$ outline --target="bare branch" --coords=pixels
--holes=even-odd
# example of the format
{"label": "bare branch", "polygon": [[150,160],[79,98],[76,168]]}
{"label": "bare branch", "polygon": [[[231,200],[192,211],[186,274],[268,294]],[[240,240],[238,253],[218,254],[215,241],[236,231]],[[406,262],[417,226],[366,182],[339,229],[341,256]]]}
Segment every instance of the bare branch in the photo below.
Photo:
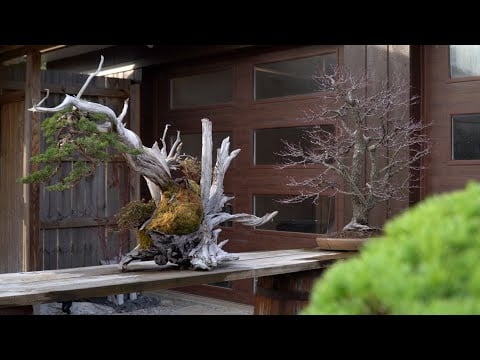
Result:
{"label": "bare branch", "polygon": [[[392,199],[398,200],[405,199],[413,182],[412,171],[418,170],[420,160],[429,153],[430,143],[423,130],[431,124],[424,124],[409,117],[410,108],[419,98],[410,96],[410,87],[407,81],[395,77],[375,83],[365,76],[355,76],[338,66],[332,74],[325,75],[319,74],[313,77],[321,90],[328,90],[318,104],[304,112],[304,120],[309,123],[331,123],[337,127],[334,134],[316,129],[305,132],[303,144],[285,143],[284,149],[279,155],[285,160],[278,168],[315,164],[322,165],[317,176],[299,181],[291,181],[288,185],[298,189],[298,195],[283,202],[298,202],[310,198],[318,199],[321,193],[342,194],[352,197],[353,218],[348,227],[352,229],[368,223],[368,214],[378,203]],[[343,184],[334,179],[343,178]]]}
{"label": "bare branch", "polygon": [[102,54],[101,57],[99,65],[97,69],[94,73],[90,74],[86,81],[78,93],[76,97],[78,98],[76,99],[80,99],[83,94],[83,93],[89,84],[93,77],[97,76],[103,66],[104,58]]}

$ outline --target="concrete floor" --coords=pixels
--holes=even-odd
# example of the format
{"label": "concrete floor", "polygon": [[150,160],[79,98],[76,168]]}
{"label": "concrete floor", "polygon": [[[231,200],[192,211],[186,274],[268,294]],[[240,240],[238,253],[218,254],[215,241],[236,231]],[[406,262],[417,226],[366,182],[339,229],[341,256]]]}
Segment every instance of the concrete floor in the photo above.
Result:
{"label": "concrete floor", "polygon": [[[126,312],[118,312],[113,308],[109,306],[90,302],[74,302],[71,308],[71,315],[253,315],[253,306],[241,304],[210,298],[178,292],[170,290],[162,290],[164,291],[147,292],[141,294],[151,299],[158,299],[158,305],[147,308],[140,309],[136,309]],[[61,311],[61,303],[50,303],[40,305],[35,307],[35,314],[40,315],[67,315]]]}

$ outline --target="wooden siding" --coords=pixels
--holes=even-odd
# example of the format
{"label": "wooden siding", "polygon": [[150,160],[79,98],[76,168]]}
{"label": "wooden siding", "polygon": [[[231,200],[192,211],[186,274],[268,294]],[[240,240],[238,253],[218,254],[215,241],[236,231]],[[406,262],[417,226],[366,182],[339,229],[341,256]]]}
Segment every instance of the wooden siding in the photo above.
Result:
{"label": "wooden siding", "polygon": [[24,257],[24,249],[27,229],[24,225],[24,218],[25,214],[24,207],[26,205],[23,196],[23,185],[16,182],[16,179],[22,176],[22,167],[24,146],[23,142],[24,130],[24,101],[6,104],[0,106],[0,200],[0,273],[23,271]]}
{"label": "wooden siding", "polygon": [[[98,265],[101,259],[112,258],[128,251],[136,242],[131,234],[119,234],[115,232],[115,215],[120,207],[129,202],[131,198],[138,197],[138,177],[136,178],[123,160],[119,159],[98,168],[94,176],[84,179],[73,189],[61,192],[48,192],[40,185],[40,236],[38,248],[39,257],[38,268],[42,270]],[[16,169],[14,158],[13,139],[17,140],[19,146],[23,146],[23,136],[15,136],[11,128],[14,121],[23,126],[24,112],[17,112],[21,103],[1,105],[2,116],[0,120],[2,128],[1,138],[2,152],[9,155],[0,158],[0,170],[4,175],[0,187],[0,195],[2,199],[9,196],[15,199],[19,196],[18,190],[14,190],[15,180],[22,174],[14,174],[11,169]],[[92,82],[84,98],[109,106],[118,113],[122,109],[123,101],[129,94],[130,80],[97,77]],[[70,94],[75,94],[88,76],[58,71],[41,71],[42,89],[48,84],[54,91],[47,100],[45,106],[55,106],[63,100],[65,89]],[[6,264],[8,259],[14,259],[25,250],[18,248],[18,240],[21,234],[18,228],[13,226],[15,215],[11,212],[1,216],[0,221],[6,222],[9,227],[0,234],[0,249],[12,247],[7,253],[0,252],[0,264]],[[0,87],[16,89],[25,81],[24,72],[19,66],[2,70]],[[138,105],[139,99],[135,98],[131,101],[136,104],[125,118],[132,122],[131,116],[139,117]],[[0,266],[0,272],[22,271],[19,267]],[[65,175],[71,166],[70,162],[64,162],[59,175]],[[41,120],[45,119],[49,115],[41,113]],[[42,138],[41,149],[45,149],[45,143]],[[139,97],[138,88],[133,96]],[[22,257],[17,263],[25,262]],[[134,123],[138,125],[139,120],[135,119]]]}
{"label": "wooden siding", "polygon": [[480,77],[464,79],[450,79],[449,71],[449,45],[432,45],[424,47],[425,55],[423,64],[424,102],[423,116],[427,122],[434,122],[428,133],[433,141],[432,153],[429,157],[426,164],[428,168],[426,172],[426,187],[425,196],[463,188],[471,180],[480,180],[480,160],[453,161],[451,154],[452,145],[451,128],[451,115],[456,114],[475,113],[480,115]]}

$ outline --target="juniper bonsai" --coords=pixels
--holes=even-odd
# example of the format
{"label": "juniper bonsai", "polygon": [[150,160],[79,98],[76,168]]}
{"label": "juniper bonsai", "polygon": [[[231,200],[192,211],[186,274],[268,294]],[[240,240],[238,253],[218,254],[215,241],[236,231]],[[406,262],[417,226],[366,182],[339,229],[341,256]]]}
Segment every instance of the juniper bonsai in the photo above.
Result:
{"label": "juniper bonsai", "polygon": [[104,114],[93,113],[76,109],[70,106],[56,113],[42,122],[41,128],[44,135],[47,147],[42,153],[31,158],[31,162],[43,165],[40,169],[19,180],[24,183],[44,182],[51,181],[61,168],[62,161],[72,161],[72,168],[68,175],[59,180],[55,184],[46,186],[46,190],[55,190],[60,191],[70,189],[74,186],[83,178],[93,174],[100,164],[106,162],[123,153],[132,154],[139,154],[142,150],[130,148],[120,140],[116,133],[102,131],[98,126],[106,122],[107,118]]}

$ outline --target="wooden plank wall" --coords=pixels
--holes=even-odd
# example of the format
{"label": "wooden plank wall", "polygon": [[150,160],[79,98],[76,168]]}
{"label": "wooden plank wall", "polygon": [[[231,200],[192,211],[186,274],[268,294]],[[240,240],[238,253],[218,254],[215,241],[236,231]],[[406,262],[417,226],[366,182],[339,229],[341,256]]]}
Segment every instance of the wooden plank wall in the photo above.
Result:
{"label": "wooden plank wall", "polygon": [[[50,192],[45,190],[44,186],[40,186],[40,255],[39,268],[44,270],[83,266],[98,265],[101,259],[110,259],[126,252],[135,244],[133,237],[128,234],[119,234],[115,232],[114,214],[139,192],[134,189],[136,182],[132,181],[133,175],[123,159],[118,159],[98,168],[94,176],[84,179],[73,189],[61,192]],[[130,80],[97,77],[91,82],[85,98],[108,106],[118,113],[122,109],[123,101],[129,94]],[[55,71],[41,71],[42,89],[47,85],[55,91],[47,100],[45,106],[55,106],[63,100],[64,93],[75,94],[86,79],[86,75]],[[24,81],[24,72],[12,69],[0,75],[15,88]],[[18,229],[12,229],[1,235],[1,249],[18,236]],[[2,131],[5,124],[3,112],[15,113],[16,109],[10,110],[11,105],[2,105]],[[65,176],[71,167],[71,163],[64,162],[59,176]],[[1,198],[13,188],[9,182],[0,191]],[[3,172],[4,165],[14,166],[10,157],[2,160],[0,168]],[[4,268],[0,267],[0,271],[20,271],[14,267]],[[1,216],[1,221],[7,221],[13,216]],[[23,125],[23,114],[16,114],[19,120]],[[133,110],[126,118],[131,121],[130,114],[140,115]],[[0,253],[0,260],[11,256]],[[42,138],[41,150],[45,149],[45,143]],[[13,181],[17,178],[9,175],[9,180]],[[42,120],[46,118],[48,114],[41,114]]]}
{"label": "wooden plank wall", "polygon": [[427,168],[425,172],[425,190],[422,195],[423,198],[441,193],[462,189],[471,181],[480,181],[480,160],[452,160],[452,115],[463,114],[480,114],[480,84],[479,77],[451,78],[450,73],[449,45],[424,45],[423,72],[423,117],[426,123],[433,122],[427,132],[432,141],[432,151],[425,161]]}
{"label": "wooden plank wall", "polygon": [[24,261],[23,246],[23,240],[27,230],[24,226],[24,212],[23,185],[16,182],[17,178],[22,176],[23,143],[24,119],[24,101],[1,105],[0,110],[0,216],[0,273],[22,271]]}

